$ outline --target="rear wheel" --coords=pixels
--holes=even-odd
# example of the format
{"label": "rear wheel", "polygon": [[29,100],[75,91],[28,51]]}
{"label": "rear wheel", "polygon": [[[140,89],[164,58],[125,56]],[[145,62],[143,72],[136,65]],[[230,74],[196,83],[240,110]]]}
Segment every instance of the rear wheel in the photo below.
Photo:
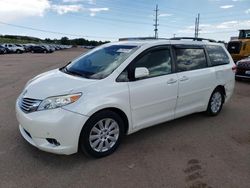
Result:
{"label": "rear wheel", "polygon": [[109,155],[115,151],[120,144],[121,140],[124,135],[124,123],[120,116],[114,112],[109,110],[104,110],[106,111],[101,111],[93,115],[87,122],[84,126],[80,137],[79,145],[82,151],[83,151],[88,155],[98,158],[103,157]]}
{"label": "rear wheel", "polygon": [[212,94],[209,101],[206,113],[211,116],[215,116],[219,114],[223,106],[224,100],[224,95],[221,89],[215,89]]}

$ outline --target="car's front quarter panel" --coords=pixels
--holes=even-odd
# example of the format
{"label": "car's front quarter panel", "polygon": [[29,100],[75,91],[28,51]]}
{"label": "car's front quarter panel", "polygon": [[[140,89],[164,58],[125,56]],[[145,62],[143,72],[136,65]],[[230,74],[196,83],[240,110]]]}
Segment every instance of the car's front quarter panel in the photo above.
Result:
{"label": "car's front quarter panel", "polygon": [[[109,108],[115,108],[120,110],[126,114],[129,124],[129,125],[131,125],[131,120],[130,103],[128,85],[126,82],[120,82],[112,81],[111,79],[107,79],[89,87],[84,91],[82,91],[82,97],[76,102],[72,104],[62,107],[65,109],[84,115],[89,117],[91,116],[95,113],[101,110]],[[131,130],[131,126],[130,126],[129,127],[128,132],[132,131]]]}

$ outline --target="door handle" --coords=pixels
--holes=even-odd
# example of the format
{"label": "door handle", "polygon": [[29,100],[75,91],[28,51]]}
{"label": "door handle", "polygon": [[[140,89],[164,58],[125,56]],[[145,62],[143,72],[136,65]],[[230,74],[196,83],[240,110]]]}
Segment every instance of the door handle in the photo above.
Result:
{"label": "door handle", "polygon": [[178,80],[182,81],[186,81],[190,79],[186,76],[183,76]]}
{"label": "door handle", "polygon": [[173,84],[177,82],[177,80],[172,78],[168,80],[167,83],[168,84]]}

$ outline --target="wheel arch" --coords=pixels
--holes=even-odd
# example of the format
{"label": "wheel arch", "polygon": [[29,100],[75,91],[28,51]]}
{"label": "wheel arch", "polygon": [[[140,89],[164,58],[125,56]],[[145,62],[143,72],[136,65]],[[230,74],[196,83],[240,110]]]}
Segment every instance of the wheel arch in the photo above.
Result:
{"label": "wheel arch", "polygon": [[222,91],[223,95],[224,95],[223,100],[223,104],[225,101],[226,95],[226,91],[224,86],[223,85],[219,85],[212,91],[215,92],[213,91],[218,90]]}
{"label": "wheel arch", "polygon": [[104,107],[106,108],[99,109],[92,113],[91,114],[88,119],[85,123],[82,128],[82,130],[84,126],[88,121],[91,117],[98,113],[102,111],[106,111],[107,110],[112,111],[119,115],[122,119],[124,123],[124,133],[127,134],[129,129],[129,123],[130,125],[128,117],[124,111],[119,108],[115,107]]}

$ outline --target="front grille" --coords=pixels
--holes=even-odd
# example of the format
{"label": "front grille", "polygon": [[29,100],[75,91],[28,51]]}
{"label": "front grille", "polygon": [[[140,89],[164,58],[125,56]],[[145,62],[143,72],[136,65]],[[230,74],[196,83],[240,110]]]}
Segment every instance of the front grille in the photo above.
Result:
{"label": "front grille", "polygon": [[233,41],[228,43],[228,48],[227,48],[230,54],[239,54],[241,49],[242,43],[243,42],[237,41]]}
{"label": "front grille", "polygon": [[41,100],[28,98],[21,98],[19,104],[19,105],[23,112],[24,111],[26,113],[28,113],[36,111],[38,107],[41,102]]}

